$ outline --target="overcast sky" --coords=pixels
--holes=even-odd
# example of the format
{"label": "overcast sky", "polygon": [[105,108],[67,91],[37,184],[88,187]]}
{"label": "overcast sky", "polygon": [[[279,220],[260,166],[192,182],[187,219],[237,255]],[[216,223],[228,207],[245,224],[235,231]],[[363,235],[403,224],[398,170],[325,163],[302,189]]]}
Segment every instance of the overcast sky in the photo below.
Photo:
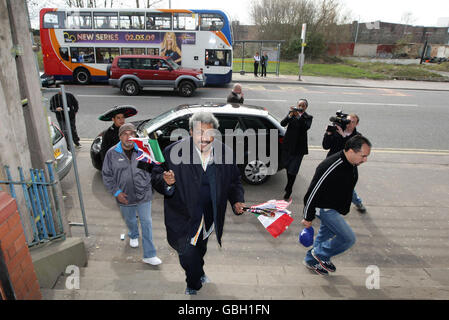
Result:
{"label": "overcast sky", "polygon": [[[405,13],[411,13],[411,17],[409,24],[416,25],[433,26],[437,26],[438,18],[449,17],[449,0],[349,0],[339,0],[350,13],[353,20],[358,20],[361,22],[370,22],[378,20],[385,22],[398,23],[404,23],[403,17]],[[182,0],[171,0],[171,8],[184,9],[221,9],[228,13],[231,19],[239,20],[243,24],[251,24],[250,9],[252,0]],[[125,6],[135,6],[135,0],[114,0],[115,3],[121,3]],[[165,0],[156,6],[156,8],[169,8],[169,0]],[[64,0],[46,0],[55,3],[64,3]],[[97,3],[101,3],[101,0],[97,0]],[[47,2],[44,0],[41,3]]]}
{"label": "overcast sky", "polygon": [[[436,26],[438,18],[445,17],[449,17],[449,0],[432,0],[428,1],[420,0],[340,0],[347,10],[351,11],[352,17],[356,20],[360,19],[361,22],[369,22],[379,20],[384,22],[401,23],[402,16],[407,12],[411,13],[413,25]],[[210,0],[171,0],[171,4],[172,8],[184,8],[187,4],[189,9],[201,8],[208,9],[223,9],[234,19],[240,20],[242,24],[251,23],[250,13],[250,8],[251,0],[226,0],[222,1]],[[168,8],[168,0],[165,0],[166,6]]]}

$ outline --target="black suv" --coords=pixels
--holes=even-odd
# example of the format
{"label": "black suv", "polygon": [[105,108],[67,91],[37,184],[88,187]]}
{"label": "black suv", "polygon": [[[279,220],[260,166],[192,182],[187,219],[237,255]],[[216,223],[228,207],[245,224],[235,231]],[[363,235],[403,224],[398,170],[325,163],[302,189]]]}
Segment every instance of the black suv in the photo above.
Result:
{"label": "black suv", "polygon": [[[269,169],[270,163],[266,163],[257,156],[258,149],[248,148],[248,142],[255,141],[258,147],[260,138],[266,139],[266,154],[270,155],[270,150],[274,147],[270,145],[270,129],[275,129],[277,135],[276,140],[278,151],[276,157],[278,164],[277,170],[282,169],[282,162],[280,157],[281,151],[281,145],[285,134],[285,130],[273,116],[264,108],[255,106],[232,104],[210,104],[206,105],[181,105],[170,110],[154,118],[146,120],[131,122],[136,126],[139,136],[145,136],[144,132],[150,134],[157,131],[159,137],[158,141],[162,150],[174,141],[169,140],[172,132],[177,129],[184,129],[186,134],[189,130],[189,119],[195,112],[206,111],[213,113],[219,122],[219,130],[222,135],[222,141],[227,142],[225,132],[226,129],[236,130],[241,129],[243,133],[248,129],[254,129],[256,140],[252,140],[246,133],[246,138],[239,140],[234,137],[232,147],[235,152],[241,150],[245,153],[243,163],[238,163],[240,169],[242,173],[242,177],[245,182],[256,185],[266,182],[270,176]],[[91,159],[94,167],[100,170],[102,166],[100,152],[103,130],[94,140],[91,147]],[[237,146],[236,141],[243,141],[244,146]]]}

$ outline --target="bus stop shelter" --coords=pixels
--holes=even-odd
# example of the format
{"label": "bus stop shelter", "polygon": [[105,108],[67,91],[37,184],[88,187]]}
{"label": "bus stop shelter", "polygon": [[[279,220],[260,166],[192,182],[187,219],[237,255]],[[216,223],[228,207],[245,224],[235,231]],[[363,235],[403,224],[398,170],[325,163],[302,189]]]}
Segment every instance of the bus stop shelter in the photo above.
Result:
{"label": "bus stop shelter", "polygon": [[265,51],[268,56],[267,74],[275,74],[279,77],[280,67],[280,56],[281,44],[286,41],[282,40],[234,40],[233,47],[233,72],[236,73],[238,72],[243,75],[248,72],[253,74],[254,70],[254,61],[253,57],[257,51],[261,57]]}

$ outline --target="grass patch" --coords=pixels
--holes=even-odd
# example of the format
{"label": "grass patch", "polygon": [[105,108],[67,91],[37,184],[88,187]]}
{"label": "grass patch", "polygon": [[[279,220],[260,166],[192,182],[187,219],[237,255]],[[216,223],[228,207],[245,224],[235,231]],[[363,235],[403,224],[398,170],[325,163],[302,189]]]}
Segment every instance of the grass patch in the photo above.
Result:
{"label": "grass patch", "polygon": [[[333,77],[357,79],[379,79],[386,80],[390,79],[413,80],[442,80],[444,76],[428,70],[443,71],[449,71],[449,62],[433,65],[399,65],[377,62],[362,62],[350,60],[346,60],[338,63],[306,63],[303,67],[303,71],[302,75],[307,76],[314,76]],[[281,61],[279,68],[280,75],[299,75],[299,67],[297,61]],[[247,73],[253,74],[253,59],[245,59],[243,63],[241,59],[235,59],[233,67],[235,73],[243,69]],[[268,73],[276,73],[277,64],[274,62],[269,62],[267,70]]]}

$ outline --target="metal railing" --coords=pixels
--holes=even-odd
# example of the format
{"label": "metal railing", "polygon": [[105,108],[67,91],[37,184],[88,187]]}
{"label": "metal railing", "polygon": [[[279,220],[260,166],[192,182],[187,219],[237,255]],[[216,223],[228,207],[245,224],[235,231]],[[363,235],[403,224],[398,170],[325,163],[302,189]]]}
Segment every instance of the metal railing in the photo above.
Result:
{"label": "metal railing", "polygon": [[[46,162],[49,179],[47,181],[43,169],[30,169],[30,180],[26,180],[22,167],[18,167],[20,181],[13,181],[9,167],[5,165],[4,169],[8,180],[4,181],[0,181],[0,184],[4,184],[9,186],[10,195],[17,200],[15,186],[20,185],[22,190],[26,204],[27,214],[21,214],[22,218],[29,216],[32,229],[32,239],[27,240],[29,246],[33,246],[42,243],[61,238],[65,238],[60,208],[59,201],[55,187],[56,183],[51,160]],[[52,203],[52,199],[54,203],[54,209]]]}

